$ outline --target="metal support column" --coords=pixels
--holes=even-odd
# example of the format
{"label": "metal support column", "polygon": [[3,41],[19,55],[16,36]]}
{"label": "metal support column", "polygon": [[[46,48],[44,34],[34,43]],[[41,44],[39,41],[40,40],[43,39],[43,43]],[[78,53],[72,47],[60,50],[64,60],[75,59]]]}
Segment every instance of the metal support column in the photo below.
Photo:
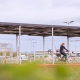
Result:
{"label": "metal support column", "polygon": [[45,37],[43,35],[43,60],[45,64]]}
{"label": "metal support column", "polygon": [[35,43],[34,45],[34,63],[35,61]]}
{"label": "metal support column", "polygon": [[54,64],[54,56],[53,45],[53,35],[54,37],[53,26],[52,29],[52,57],[53,61],[52,59],[52,64]]}
{"label": "metal support column", "polygon": [[67,35],[67,48],[69,51],[69,37]]}
{"label": "metal support column", "polygon": [[34,61],[35,63],[35,58],[36,52],[35,47],[36,47],[35,43],[36,45],[36,42],[32,42],[35,44],[33,44],[34,50]]}
{"label": "metal support column", "polygon": [[18,34],[16,34],[16,48],[17,58],[19,56],[18,53]]}
{"label": "metal support column", "polygon": [[20,50],[21,46],[21,26],[19,26],[19,50],[20,62],[20,66],[21,64],[21,48]]}

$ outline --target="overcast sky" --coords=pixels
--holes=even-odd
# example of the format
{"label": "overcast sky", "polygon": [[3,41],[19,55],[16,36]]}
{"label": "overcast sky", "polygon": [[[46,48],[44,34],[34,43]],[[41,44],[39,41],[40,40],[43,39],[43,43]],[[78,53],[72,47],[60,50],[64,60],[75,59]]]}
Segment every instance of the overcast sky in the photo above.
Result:
{"label": "overcast sky", "polygon": [[[72,20],[74,20],[74,23],[69,24],[71,25],[80,26],[80,0],[0,0],[0,22],[8,22],[29,23],[42,24],[46,24],[61,25],[68,25],[63,23],[63,22],[68,21],[68,22]],[[30,37],[26,36],[22,36],[22,39],[26,39],[24,38],[27,37],[25,38],[29,41],[23,41],[22,44],[22,51],[26,51],[27,49],[29,52],[31,47],[29,45],[28,49],[27,46],[28,44],[32,45],[28,42],[30,42],[29,39],[34,38],[37,42],[38,43],[36,44],[41,46],[36,49],[41,50],[42,48],[42,41],[37,41],[39,40],[40,39],[42,40],[42,37]],[[6,43],[9,41],[9,43],[15,43],[15,38],[16,40],[15,36],[12,36],[8,37],[8,35],[0,35],[1,42]],[[67,43],[66,42],[66,37],[55,37],[55,39],[62,39],[60,40],[63,42]],[[47,49],[51,48],[51,45],[49,46],[47,46],[48,45],[52,43],[48,43],[51,42],[46,40],[46,44],[47,47],[45,48]],[[60,45],[61,43],[62,42],[58,41],[55,40],[55,45],[57,42],[57,45]],[[13,44],[13,50],[17,49],[15,47],[16,44]],[[50,40],[52,38],[50,37],[46,38],[46,39]],[[7,41],[4,39],[6,36],[7,40]],[[71,50],[75,49],[76,48],[71,48]],[[26,43],[25,47],[23,47],[25,43]],[[63,38],[65,40],[63,41],[62,41]],[[73,43],[70,44],[73,45]],[[79,50],[79,48],[76,49]],[[76,38],[71,38],[74,39]],[[14,40],[11,40],[12,39]],[[59,49],[59,46],[58,47]]]}

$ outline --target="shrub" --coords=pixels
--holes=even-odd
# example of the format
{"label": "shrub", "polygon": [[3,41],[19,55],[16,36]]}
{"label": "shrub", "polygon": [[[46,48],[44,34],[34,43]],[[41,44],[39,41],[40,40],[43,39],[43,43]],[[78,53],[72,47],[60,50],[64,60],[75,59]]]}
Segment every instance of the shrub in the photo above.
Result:
{"label": "shrub", "polygon": [[14,53],[13,51],[13,57],[16,57],[17,56],[15,51]]}
{"label": "shrub", "polygon": [[3,56],[3,52],[1,50],[0,55],[1,56]]}

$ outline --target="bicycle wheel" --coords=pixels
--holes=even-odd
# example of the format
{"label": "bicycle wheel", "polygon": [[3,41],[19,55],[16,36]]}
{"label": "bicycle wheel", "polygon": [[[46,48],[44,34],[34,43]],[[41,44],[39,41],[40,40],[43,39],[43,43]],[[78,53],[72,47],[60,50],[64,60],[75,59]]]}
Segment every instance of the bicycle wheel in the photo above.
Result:
{"label": "bicycle wheel", "polygon": [[68,63],[76,63],[77,61],[75,57],[73,57],[69,56],[67,60]]}
{"label": "bicycle wheel", "polygon": [[73,61],[71,57],[69,56],[67,59],[67,63],[73,63]]}

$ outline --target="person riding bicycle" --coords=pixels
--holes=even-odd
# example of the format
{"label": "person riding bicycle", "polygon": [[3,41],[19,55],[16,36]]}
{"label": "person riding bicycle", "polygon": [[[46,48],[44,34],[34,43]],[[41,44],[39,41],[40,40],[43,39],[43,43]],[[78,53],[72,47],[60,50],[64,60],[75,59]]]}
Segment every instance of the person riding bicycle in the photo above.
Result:
{"label": "person riding bicycle", "polygon": [[65,56],[65,62],[67,59],[67,55],[64,50],[64,49],[68,52],[70,51],[65,48],[65,43],[61,43],[63,44],[60,46],[60,52],[63,56],[64,58]]}

